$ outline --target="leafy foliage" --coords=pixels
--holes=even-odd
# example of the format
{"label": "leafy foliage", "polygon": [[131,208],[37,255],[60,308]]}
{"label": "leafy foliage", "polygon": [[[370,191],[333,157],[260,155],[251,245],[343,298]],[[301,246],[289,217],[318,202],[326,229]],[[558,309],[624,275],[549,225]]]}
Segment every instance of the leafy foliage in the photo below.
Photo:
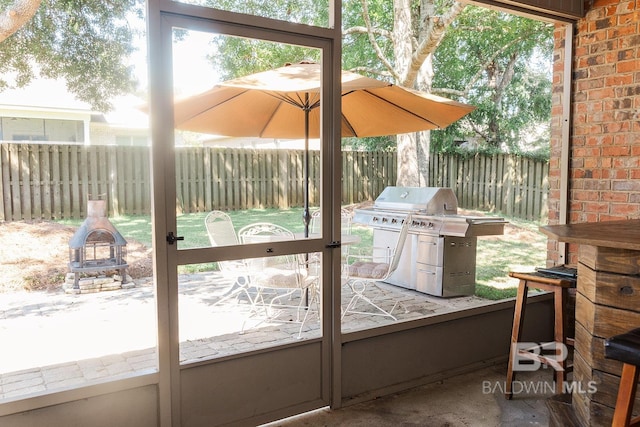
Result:
{"label": "leafy foliage", "polygon": [[[433,58],[434,71],[433,92],[476,105],[478,109],[466,118],[443,130],[431,132],[432,146],[438,150],[454,150],[461,141],[471,139],[482,142],[476,147],[487,146],[514,152],[531,151],[546,155],[550,109],[551,85],[548,67],[552,49],[552,28],[549,24],[469,5],[448,29]],[[132,22],[143,17],[143,0],[125,0],[117,2],[96,2],[85,0],[44,0],[35,17],[24,27],[0,45],[0,90],[12,86],[24,86],[38,75],[55,79],[64,77],[71,91],[98,110],[110,111],[109,99],[118,94],[134,92],[135,88],[133,70],[127,66],[127,57],[133,52],[132,41],[136,26]],[[367,0],[372,32],[367,34],[361,0],[345,0],[343,4],[343,68],[381,79],[392,80],[371,43],[372,37],[384,56],[394,62],[393,23],[395,2],[391,0]],[[210,60],[224,80],[304,60],[321,61],[319,50],[237,37],[216,37]],[[328,22],[328,2],[313,0],[204,0],[203,5],[310,25],[326,26]],[[445,13],[452,4],[452,0],[424,0],[411,2],[414,21],[413,36],[417,41],[421,30],[430,22],[422,15]],[[389,149],[395,140],[387,138],[369,138],[362,140],[345,140],[344,145],[360,149]],[[11,0],[0,0],[0,8],[6,7]]]}
{"label": "leafy foliage", "polygon": [[200,4],[209,7],[240,13],[280,20],[288,22],[324,27],[328,27],[329,15],[329,4],[328,0],[240,0],[193,0],[189,1],[183,0],[181,1]]}
{"label": "leafy foliage", "polygon": [[[553,38],[553,27],[546,23],[474,6],[467,6],[447,30],[433,57],[434,76],[432,92],[477,106],[474,113],[444,129],[431,132],[431,147],[437,151],[453,151],[462,152],[470,148],[459,148],[464,141],[473,141],[471,151],[504,151],[524,153],[544,158],[548,156],[551,91],[550,67]],[[361,1],[345,1],[343,15],[345,31],[343,53],[343,65],[349,69],[367,70],[375,77],[385,76],[383,68],[372,47],[367,33],[356,30],[366,25],[362,17]],[[372,0],[367,2],[369,15],[374,29],[372,33],[384,56],[393,60],[393,46],[390,35],[394,27],[393,10],[394,2],[387,0]],[[418,40],[420,29],[428,24],[428,20],[420,20],[418,15],[429,7],[433,8],[433,16],[442,15],[452,5],[449,0],[412,1],[414,26],[413,37]]]}
{"label": "leafy foliage", "polygon": [[218,54],[209,56],[222,80],[226,80],[251,74],[283,66],[288,63],[295,63],[303,61],[320,62],[320,53],[316,50],[293,45],[277,44],[265,41],[232,37],[218,37],[214,40],[215,50],[225,52],[222,55]]}
{"label": "leafy foliage", "polygon": [[351,137],[342,139],[342,147],[346,149],[361,151],[396,151],[396,142],[394,137],[386,136],[382,137],[371,137],[355,138]]}
{"label": "leafy foliage", "polygon": [[[360,0],[344,0],[343,5],[343,49],[342,64],[344,69],[356,71],[374,78],[384,79],[385,77],[391,81],[388,74],[377,57],[373,47],[366,32],[353,30],[365,26],[362,14],[362,4]],[[368,0],[369,14],[376,29],[388,30],[393,28],[393,1],[385,0]],[[393,40],[383,32],[374,32],[374,38],[387,57],[393,57]]]}
{"label": "leafy foliage", "polygon": [[[287,63],[306,61],[321,62],[320,51],[314,49],[259,40],[224,36],[215,38],[214,46],[216,54],[210,55],[209,59],[216,69],[222,80],[230,79],[282,66]],[[366,38],[346,35],[344,41],[345,57],[354,66],[365,64],[372,67],[377,64],[371,46]],[[370,137],[368,138],[345,138],[342,142],[343,147],[355,150],[395,150],[395,139],[388,137]],[[279,2],[269,1],[269,10],[262,10],[263,2],[251,2],[242,5],[244,10],[263,16],[268,16],[286,20],[292,20],[288,10],[289,1]],[[304,9],[311,12],[308,19],[297,16],[295,21],[320,26],[325,25],[327,8],[326,4],[313,1],[296,3],[306,5]],[[392,15],[391,3],[385,0],[376,0],[380,8],[377,16],[388,21]],[[361,5],[360,1],[345,1],[344,8],[350,11],[350,16],[358,16]],[[237,7],[234,1],[215,2],[215,7],[231,10]]]}
{"label": "leafy foliage", "polygon": [[[320,52],[314,49],[285,44],[246,38],[221,36],[215,39],[214,52],[209,58],[223,80],[230,79],[282,66],[288,63],[294,63],[304,61],[311,61],[320,62]],[[328,22],[328,5],[327,1],[301,0],[252,0],[248,1],[226,0],[206,0],[205,5],[216,8],[310,25],[326,26]]]}
{"label": "leafy foliage", "polygon": [[[64,78],[70,91],[76,94],[78,99],[90,103],[95,110],[108,111],[113,107],[108,100],[114,95],[130,93],[136,88],[132,68],[127,65],[127,59],[133,50],[132,40],[135,30],[131,20],[142,19],[144,2],[140,0],[101,1],[79,0],[43,0],[40,8],[32,20],[0,44],[0,91],[9,87],[22,87],[38,76],[54,79]],[[0,0],[0,11],[12,1]]]}
{"label": "leafy foliage", "polygon": [[[468,7],[449,29],[434,58],[434,87],[447,89],[442,92],[457,94],[478,108],[466,118],[432,135],[432,146],[438,150],[446,150],[454,147],[461,133],[488,146],[511,152],[535,151],[548,146],[548,129],[551,113],[551,85],[550,70],[553,39],[552,26],[546,23],[477,7]],[[532,135],[539,131],[539,137],[523,143],[528,135]]]}

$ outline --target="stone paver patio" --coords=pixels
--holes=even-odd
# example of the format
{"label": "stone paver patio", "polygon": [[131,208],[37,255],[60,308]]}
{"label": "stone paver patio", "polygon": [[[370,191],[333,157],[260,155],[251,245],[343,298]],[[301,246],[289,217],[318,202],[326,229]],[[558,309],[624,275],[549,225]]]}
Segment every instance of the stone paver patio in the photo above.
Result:
{"label": "stone paver patio", "polygon": [[[147,281],[132,288],[82,295],[66,294],[62,291],[53,293],[27,292],[0,294],[0,342],[10,345],[11,351],[4,346],[0,356],[0,401],[67,387],[75,387],[101,380],[152,372],[156,370],[155,306],[153,288]],[[240,332],[252,309],[244,299],[230,299],[223,304],[215,305],[229,285],[221,276],[215,273],[182,275],[180,279],[180,354],[182,362],[187,363],[297,341],[301,323],[295,322],[295,310],[281,311],[278,322],[264,321],[259,317],[249,321],[245,333]],[[440,314],[493,303],[475,296],[443,299],[385,284],[380,285],[384,295],[375,301],[388,309],[398,299],[402,305],[394,311],[400,321]],[[391,318],[349,313],[343,320],[343,332],[373,327],[392,322]],[[320,337],[318,317],[314,309],[302,330],[301,339]],[[349,286],[343,286],[343,306],[351,297]],[[371,307],[360,306],[365,311]]]}

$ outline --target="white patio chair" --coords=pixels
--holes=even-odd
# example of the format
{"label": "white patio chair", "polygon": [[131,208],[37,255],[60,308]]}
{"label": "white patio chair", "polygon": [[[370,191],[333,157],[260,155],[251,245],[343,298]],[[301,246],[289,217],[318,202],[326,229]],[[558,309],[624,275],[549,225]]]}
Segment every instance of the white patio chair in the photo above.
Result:
{"label": "white patio chair", "polygon": [[[292,321],[288,316],[295,310],[295,322],[301,323],[297,338],[300,338],[304,326],[312,306],[317,305],[317,294],[316,285],[319,277],[310,274],[303,266],[303,261],[299,255],[286,254],[260,258],[246,259],[247,276],[251,287],[257,289],[252,301],[253,308],[250,318],[257,316],[263,316],[256,326],[266,321],[283,321],[288,323]],[[244,244],[269,242],[287,240],[294,240],[294,234],[285,228],[272,223],[258,223],[249,225],[239,230],[238,235],[240,242]],[[288,303],[287,300],[292,302],[299,291],[299,303]],[[303,297],[307,292],[309,296],[308,306]],[[247,320],[241,329],[244,333]],[[305,310],[304,316],[300,315]]]}
{"label": "white patio chair", "polygon": [[[348,209],[341,208],[340,214],[341,220],[341,237],[351,235],[352,225],[352,214]],[[320,210],[317,210],[311,213],[310,230],[310,234],[321,234],[321,229],[322,223]],[[319,276],[320,266],[320,253],[314,253],[309,255],[307,265],[315,273],[312,273]],[[341,273],[346,268],[350,245],[346,244],[341,244]]]}
{"label": "white patio chair", "polygon": [[[343,208],[342,208],[340,212],[341,224],[341,235],[343,236],[351,234],[352,224],[352,217],[351,212]],[[310,235],[316,234],[317,235],[321,234],[321,227],[322,223],[320,210],[316,210],[311,214],[310,229]],[[342,245],[341,248],[342,264],[346,263],[346,258],[348,255],[349,245]],[[319,258],[319,254],[315,254],[318,258]]]}
{"label": "white patio chair", "polygon": [[[341,218],[341,230],[342,234],[350,234],[351,230],[352,219],[351,213],[347,209],[341,208],[340,214]],[[311,213],[310,234],[321,234],[321,211],[317,210]]]}
{"label": "white patio chair", "polygon": [[[398,267],[411,219],[410,214],[405,220],[399,232],[398,238],[394,247],[380,248],[372,247],[370,253],[365,255],[355,254],[348,255],[346,265],[344,269],[344,279],[347,285],[352,289],[353,295],[341,314],[343,319],[348,313],[390,317],[393,321],[398,319],[391,313],[400,305],[400,301],[394,301],[390,309],[384,309],[379,301],[390,298],[390,293],[382,289],[377,283],[386,280]],[[359,302],[363,302],[373,307],[376,311],[363,311],[357,308]],[[380,294],[377,296],[373,293]]]}
{"label": "white patio chair", "polygon": [[[240,243],[235,231],[232,221],[229,215],[224,212],[217,210],[213,210],[205,218],[205,225],[211,245],[214,246],[224,246],[237,245]],[[232,285],[214,305],[218,305],[232,298],[244,293],[251,304],[253,303],[250,293],[248,291],[248,280],[246,276],[246,267],[243,260],[235,260],[233,261],[219,261],[218,266],[223,276],[228,279],[233,281]]]}

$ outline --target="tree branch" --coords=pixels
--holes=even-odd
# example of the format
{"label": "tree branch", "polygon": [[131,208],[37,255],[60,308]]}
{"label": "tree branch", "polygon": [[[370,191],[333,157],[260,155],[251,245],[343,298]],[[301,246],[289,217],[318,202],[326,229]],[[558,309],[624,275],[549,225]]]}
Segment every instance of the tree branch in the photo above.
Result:
{"label": "tree branch", "polygon": [[455,89],[447,88],[432,88],[431,93],[435,94],[436,95],[453,95],[461,97],[466,97],[468,93],[468,89],[464,90],[465,91]]}
{"label": "tree branch", "polygon": [[428,56],[433,54],[445,35],[447,28],[451,23],[465,9],[466,4],[455,1],[449,10],[441,16],[432,16],[428,14],[421,16],[422,22],[418,45],[411,59],[411,65],[405,79],[406,84],[413,85],[417,77],[420,68]]}
{"label": "tree branch", "polygon": [[489,135],[482,132],[480,128],[471,120],[466,120],[466,121],[471,127],[474,132],[478,135],[485,141],[490,141]]}
{"label": "tree branch", "polygon": [[[508,49],[515,44],[528,37],[531,34],[529,33],[519,35],[521,36],[515,39],[503,46],[492,54],[479,68],[477,72],[472,77],[467,84],[467,88],[473,87],[482,76],[484,72],[491,63],[493,63],[496,58],[503,53]],[[468,88],[467,90],[464,92],[468,92]]]}
{"label": "tree branch", "polygon": [[17,0],[12,4],[7,6],[4,12],[0,13],[0,42],[4,41],[32,19],[41,4],[41,0]]}
{"label": "tree branch", "polygon": [[499,83],[496,89],[496,104],[501,105],[502,98],[505,90],[512,80],[515,72],[515,66],[518,56],[514,51],[510,57],[508,65],[503,73]]}
{"label": "tree branch", "polygon": [[392,34],[388,31],[383,29],[377,28],[373,28],[369,29],[365,27],[359,26],[355,26],[344,30],[342,35],[357,34],[367,34],[370,32],[377,35],[391,39],[392,39]]}
{"label": "tree branch", "polygon": [[349,69],[349,71],[357,73],[366,73],[383,77],[393,77],[390,73],[386,71],[382,71],[374,69],[367,67],[359,66],[361,67],[356,67]]}
{"label": "tree branch", "polygon": [[396,80],[399,76],[392,65],[385,56],[381,48],[375,39],[370,17],[368,9],[368,5],[367,0],[361,0],[362,8],[362,14],[367,30],[367,34],[370,42],[378,58],[389,72],[393,75]]}

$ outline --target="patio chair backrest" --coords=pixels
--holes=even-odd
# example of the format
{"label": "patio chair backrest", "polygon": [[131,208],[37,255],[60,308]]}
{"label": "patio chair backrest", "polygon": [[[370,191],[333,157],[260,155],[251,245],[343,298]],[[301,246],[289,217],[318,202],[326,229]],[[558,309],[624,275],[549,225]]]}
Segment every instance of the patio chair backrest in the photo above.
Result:
{"label": "patio chair backrest", "polygon": [[315,210],[317,211],[312,212],[311,217],[310,226],[309,228],[310,234],[320,234],[321,232],[321,211],[319,210]]}
{"label": "patio chair backrest", "polygon": [[[205,225],[211,245],[214,246],[225,246],[238,245],[239,241],[234,228],[233,223],[229,215],[222,211],[214,210],[209,213],[205,218]],[[242,264],[236,261],[218,261],[218,266],[223,273],[229,273],[236,274],[238,270],[242,270]]]}
{"label": "patio chair backrest", "polygon": [[257,243],[273,241],[292,240],[294,239],[294,234],[289,230],[284,227],[272,223],[263,222],[259,223],[250,224],[242,228],[238,232],[238,237],[241,243],[245,244],[248,243]]}
{"label": "patio chair backrest", "polygon": [[408,215],[405,219],[399,233],[398,239],[395,246],[392,259],[390,264],[388,274],[387,272],[387,277],[394,273],[398,267],[407,236],[409,224],[411,223],[412,219],[411,215]]}
{"label": "patio chair backrest", "polygon": [[211,245],[214,246],[227,246],[240,244],[231,219],[229,215],[221,211],[216,210],[209,213],[205,219],[205,225]]}
{"label": "patio chair backrest", "polygon": [[[352,217],[351,213],[348,209],[341,208],[340,214],[341,222],[341,233],[346,235],[351,233]],[[322,221],[321,220],[321,210],[316,210],[311,214],[310,233],[313,234],[320,234],[321,232]]]}

